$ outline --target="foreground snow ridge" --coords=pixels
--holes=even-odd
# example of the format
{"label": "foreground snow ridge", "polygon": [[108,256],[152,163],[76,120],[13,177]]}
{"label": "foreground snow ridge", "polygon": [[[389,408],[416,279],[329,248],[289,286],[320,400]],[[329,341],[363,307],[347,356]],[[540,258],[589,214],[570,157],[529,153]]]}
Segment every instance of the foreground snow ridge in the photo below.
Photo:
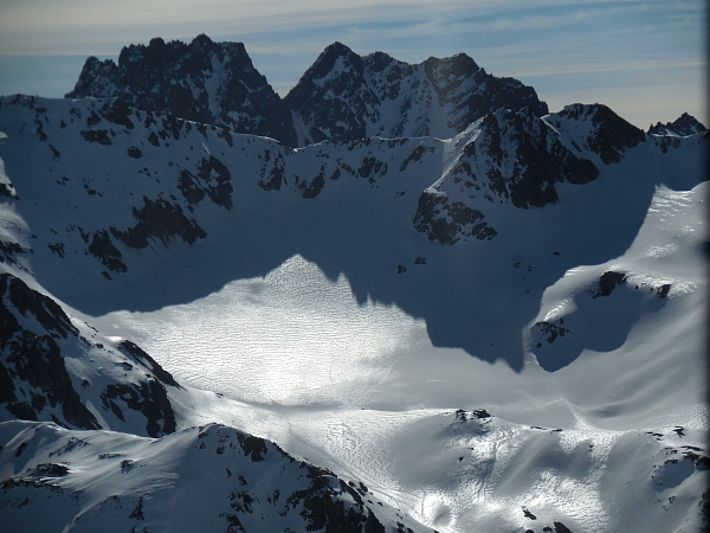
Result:
{"label": "foreground snow ridge", "polygon": [[573,104],[552,113],[531,88],[511,78],[496,78],[463,54],[409,65],[380,52],[361,57],[340,42],[328,46],[283,100],[253,66],[243,43],[216,43],[203,34],[188,44],[158,39],[124,48],[117,64],[90,58],[67,99],[0,96],[0,527],[3,531],[213,531],[512,532],[703,531],[708,525],[707,382],[705,352],[707,269],[707,130],[689,114],[643,132],[602,104]]}

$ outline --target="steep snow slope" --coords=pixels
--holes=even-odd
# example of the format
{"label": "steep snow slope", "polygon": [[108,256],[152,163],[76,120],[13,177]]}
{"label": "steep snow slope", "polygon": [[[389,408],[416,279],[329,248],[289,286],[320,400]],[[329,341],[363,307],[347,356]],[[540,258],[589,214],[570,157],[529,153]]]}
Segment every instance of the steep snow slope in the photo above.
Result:
{"label": "steep snow slope", "polygon": [[216,421],[278,442],[287,452],[332,470],[345,479],[362,480],[379,498],[429,526],[446,531],[543,529],[594,531],[623,530],[692,530],[700,525],[707,463],[702,445],[707,429],[703,352],[706,231],[702,216],[707,189],[702,168],[703,134],[667,141],[665,136],[646,136],[602,106],[573,106],[540,119],[528,112],[500,111],[486,115],[453,139],[371,139],[343,144],[325,142],[293,151],[274,142],[127,108],[121,101],[56,101],[8,97],[0,108],[2,174],[3,268],[36,280],[76,309],[69,313],[108,334],[134,339],[181,381],[231,396],[173,392],[179,428]]}

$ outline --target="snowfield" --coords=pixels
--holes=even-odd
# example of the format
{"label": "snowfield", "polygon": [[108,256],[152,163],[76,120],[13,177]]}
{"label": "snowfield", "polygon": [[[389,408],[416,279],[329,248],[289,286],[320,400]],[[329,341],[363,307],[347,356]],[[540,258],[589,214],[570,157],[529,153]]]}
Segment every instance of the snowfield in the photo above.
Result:
{"label": "snowfield", "polygon": [[[531,322],[562,320],[572,332],[539,351],[532,346],[523,371],[478,360],[461,350],[436,348],[427,337],[425,326],[396,308],[355,301],[344,278],[331,282],[313,265],[297,255],[261,279],[240,280],[201,300],[148,313],[113,312],[94,321],[135,340],[151,353],[163,353],[162,363],[183,382],[218,392],[286,418],[287,424],[237,417],[237,426],[282,443],[290,452],[365,481],[381,498],[429,526],[442,531],[527,527],[534,523],[518,509],[526,508],[541,519],[558,519],[575,531],[694,529],[682,512],[664,512],[664,527],[658,529],[659,516],[642,517],[636,508],[651,500],[697,496],[706,480],[676,478],[671,482],[653,480],[668,468],[665,457],[684,445],[703,446],[708,414],[703,395],[706,385],[703,366],[705,305],[702,244],[707,235],[702,219],[707,195],[707,182],[683,193],[659,187],[636,240],[624,255],[605,264],[573,268],[545,292],[539,315]],[[606,300],[591,295],[605,271],[627,271],[628,281]],[[484,426],[459,424],[452,408],[485,409],[501,421]],[[637,472],[610,469],[626,454],[640,456],[638,449],[648,449],[649,458]],[[550,373],[539,367],[538,358],[559,358],[576,353],[575,363]],[[648,488],[629,493],[627,482],[630,476],[643,476]],[[656,290],[668,282],[672,288],[663,304]],[[658,256],[655,250],[676,246],[676,254]],[[680,426],[687,431],[682,438],[673,429]]]}

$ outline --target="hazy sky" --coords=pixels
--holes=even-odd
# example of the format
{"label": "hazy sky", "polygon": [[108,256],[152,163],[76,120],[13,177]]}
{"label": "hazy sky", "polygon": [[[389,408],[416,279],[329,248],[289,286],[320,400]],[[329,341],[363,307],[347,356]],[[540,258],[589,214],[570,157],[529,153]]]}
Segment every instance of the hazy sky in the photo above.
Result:
{"label": "hazy sky", "polygon": [[463,51],[473,57],[479,65],[496,75],[513,76],[533,86],[554,111],[573,101],[606,103],[624,117],[644,128],[655,120],[668,121],[687,111],[709,124],[705,96],[705,36],[707,24],[704,0],[594,1],[548,0],[484,0],[480,1],[392,0],[377,2],[369,0],[302,0],[289,2],[266,0],[209,0],[200,2],[183,0],[0,0],[0,94],[19,92],[59,97],[72,88],[87,54],[115,58],[124,44],[146,42],[153,36],[189,40],[201,32],[217,40],[243,41],[255,64],[279,93],[285,94],[326,45],[338,39],[360,54],[383,50],[404,61],[419,62],[432,55],[444,56]]}

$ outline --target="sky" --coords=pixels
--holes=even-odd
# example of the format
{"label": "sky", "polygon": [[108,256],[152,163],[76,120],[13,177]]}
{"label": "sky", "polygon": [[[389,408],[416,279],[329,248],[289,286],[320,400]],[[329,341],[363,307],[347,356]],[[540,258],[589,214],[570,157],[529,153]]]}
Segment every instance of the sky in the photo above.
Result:
{"label": "sky", "polygon": [[570,102],[605,103],[626,119],[643,128],[656,121],[671,121],[686,110],[708,125],[710,121],[706,100],[706,36],[708,22],[704,0],[590,1],[554,0],[340,0],[207,0],[199,2],[181,0],[0,0],[0,94],[25,93],[58,98],[72,89],[87,55],[116,59],[122,46],[132,43],[146,43],[154,36],[188,41],[201,32],[218,41],[243,41],[255,65],[281,95],[285,95],[328,43],[339,40],[361,55],[381,50],[401,60],[417,64],[430,56],[444,57],[463,51],[496,76],[511,76],[533,86],[554,112]]}

